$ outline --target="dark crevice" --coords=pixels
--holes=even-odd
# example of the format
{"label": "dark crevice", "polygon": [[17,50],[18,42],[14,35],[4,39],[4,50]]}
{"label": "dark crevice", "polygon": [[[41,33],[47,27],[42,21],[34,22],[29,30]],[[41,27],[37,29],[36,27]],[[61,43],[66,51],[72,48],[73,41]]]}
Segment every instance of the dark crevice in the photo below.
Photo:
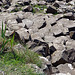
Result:
{"label": "dark crevice", "polygon": [[15,20],[19,23],[22,23],[22,20],[19,18],[18,18]]}
{"label": "dark crevice", "polygon": [[44,22],[42,26],[37,29],[41,29],[45,27],[46,26],[46,22]]}
{"label": "dark crevice", "polygon": [[66,36],[62,33],[61,33],[57,35],[52,35],[55,37]]}
{"label": "dark crevice", "polygon": [[55,67],[59,66],[58,65],[67,63],[69,62],[65,61],[62,57],[60,60],[55,63],[51,64]]}
{"label": "dark crevice", "polygon": [[56,23],[52,23],[51,26],[53,26],[57,23],[55,22]]}
{"label": "dark crevice", "polygon": [[69,32],[71,31],[75,31],[75,27],[71,27],[73,28],[68,28]]}

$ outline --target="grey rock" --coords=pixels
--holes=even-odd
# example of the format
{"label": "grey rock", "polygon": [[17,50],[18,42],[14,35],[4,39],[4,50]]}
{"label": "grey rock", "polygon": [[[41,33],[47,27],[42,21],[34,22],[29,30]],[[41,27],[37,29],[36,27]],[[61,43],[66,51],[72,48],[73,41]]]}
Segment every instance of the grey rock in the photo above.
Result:
{"label": "grey rock", "polygon": [[71,49],[72,50],[64,51],[55,51],[52,55],[52,63],[55,67],[56,66],[60,64],[63,64],[69,62],[69,63],[73,63],[74,61],[75,55],[74,57],[75,51],[75,50]]}
{"label": "grey rock", "polygon": [[64,14],[64,18],[67,18],[71,20],[74,20],[74,16],[72,12],[69,12]]}
{"label": "grey rock", "polygon": [[[46,26],[46,22],[43,18],[39,17],[38,17],[32,21],[35,23],[33,25],[39,29],[44,28]],[[40,19],[41,19],[41,20],[40,21]]]}
{"label": "grey rock", "polygon": [[61,64],[58,66],[57,67],[60,73],[66,73],[64,74],[74,75],[75,73],[74,69],[72,65],[68,63],[64,64]]}
{"label": "grey rock", "polygon": [[55,37],[51,35],[52,36],[48,36],[48,35],[44,37],[45,42],[49,43],[52,42],[54,42],[52,41],[56,38]]}
{"label": "grey rock", "polygon": [[38,53],[39,54],[44,56],[48,56],[50,54],[49,47],[47,43],[39,40],[38,39],[34,39],[36,40],[30,41],[27,43],[28,47],[29,48],[33,51]]}
{"label": "grey rock", "polygon": [[75,68],[75,62],[72,63],[73,68]]}
{"label": "grey rock", "polygon": [[17,11],[19,12],[16,12],[16,16],[17,15],[19,19],[23,20],[24,18],[23,14],[25,13],[21,11]]}
{"label": "grey rock", "polygon": [[31,50],[37,53],[44,56],[49,55],[45,52],[47,52],[47,47],[45,46],[38,46],[34,48]]}
{"label": "grey rock", "polygon": [[17,37],[21,39],[19,40],[22,40],[24,42],[27,40],[29,40],[29,34],[27,30],[28,29],[22,28],[16,31],[16,33],[17,33],[19,37]]}
{"label": "grey rock", "polygon": [[42,66],[41,67],[43,70],[45,74],[50,75],[51,75],[52,71],[51,61],[48,61],[48,59],[44,57],[41,57],[40,55],[40,59],[42,62]]}
{"label": "grey rock", "polygon": [[66,63],[66,62],[62,57],[63,51],[55,51],[52,55],[52,63],[54,66],[58,66],[57,65]]}
{"label": "grey rock", "polygon": [[51,30],[52,31],[54,36],[59,36],[61,33],[63,36],[63,29],[62,31],[63,27],[61,26],[54,25]]}
{"label": "grey rock", "polygon": [[21,29],[19,28],[24,28],[25,25],[22,23],[14,24],[16,23],[8,25],[8,29],[10,30],[14,30],[15,31]]}
{"label": "grey rock", "polygon": [[31,34],[31,36],[32,40],[39,39],[41,41],[42,40],[43,41],[42,37],[45,35],[42,33],[37,32],[33,34]]}
{"label": "grey rock", "polygon": [[29,5],[31,1],[32,0],[23,0],[23,2],[25,5]]}
{"label": "grey rock", "polygon": [[70,19],[63,19],[65,18],[61,19],[57,22],[58,26],[60,24],[64,26],[65,27],[70,28],[75,27],[75,23],[74,22],[69,20]]}
{"label": "grey rock", "polygon": [[49,6],[47,9],[46,13],[50,13],[55,14],[57,13],[57,9],[53,6]]}
{"label": "grey rock", "polygon": [[52,67],[52,74],[54,74],[59,73],[59,72],[58,68],[54,67]]}
{"label": "grey rock", "polygon": [[40,1],[36,4],[41,5],[46,5],[46,2],[44,1]]}
{"label": "grey rock", "polygon": [[23,14],[23,18],[26,19],[32,20],[34,16],[32,12],[27,12]]}
{"label": "grey rock", "polygon": [[8,26],[12,24],[17,24],[17,21],[15,19],[11,19],[7,21],[7,24]]}
{"label": "grey rock", "polygon": [[50,16],[50,17],[45,19],[47,24],[48,25],[52,25],[56,23],[56,18],[52,16]]}
{"label": "grey rock", "polygon": [[75,49],[74,42],[75,44],[75,41],[74,40],[70,40],[70,38],[66,43],[66,48],[67,50],[74,49]]}
{"label": "grey rock", "polygon": [[33,25],[33,21],[27,19],[23,19],[22,22],[25,26],[24,27],[28,29]]}
{"label": "grey rock", "polygon": [[39,2],[36,0],[31,0],[31,4],[34,5],[35,5]]}
{"label": "grey rock", "polygon": [[64,60],[65,60],[70,63],[71,63],[75,62],[75,50],[73,49],[69,50],[63,52],[63,56]]}
{"label": "grey rock", "polygon": [[9,20],[15,20],[19,17],[14,13],[8,13],[10,14],[6,13],[5,14],[6,18],[6,22]]}
{"label": "grey rock", "polygon": [[72,75],[69,73],[57,73],[55,74],[51,74],[54,75]]}
{"label": "grey rock", "polygon": [[5,36],[7,37],[11,36],[14,32],[14,30],[12,31],[6,30]]}
{"label": "grey rock", "polygon": [[23,8],[23,11],[26,12],[32,12],[33,11],[33,7],[31,6],[25,6],[27,7]]}

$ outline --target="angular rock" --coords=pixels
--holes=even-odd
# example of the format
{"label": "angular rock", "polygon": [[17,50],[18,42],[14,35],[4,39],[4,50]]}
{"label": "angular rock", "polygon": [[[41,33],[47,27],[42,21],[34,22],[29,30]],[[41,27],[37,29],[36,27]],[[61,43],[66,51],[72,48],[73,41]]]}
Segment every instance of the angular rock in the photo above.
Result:
{"label": "angular rock", "polygon": [[74,20],[74,16],[72,12],[69,12],[64,14],[64,18],[67,18],[71,20]]}
{"label": "angular rock", "polygon": [[55,2],[53,5],[54,7],[59,8],[59,2]]}
{"label": "angular rock", "polygon": [[75,27],[75,25],[74,21],[70,21],[72,20],[61,18],[63,19],[61,19],[57,22],[58,26],[60,24],[64,26],[64,27],[71,28]]}
{"label": "angular rock", "polygon": [[66,63],[67,62],[63,59],[65,58],[62,58],[63,51],[55,51],[52,55],[52,63],[54,66],[58,66],[57,65]]}
{"label": "angular rock", "polygon": [[69,75],[74,75],[75,73],[74,69],[72,65],[68,63],[64,64],[61,64],[58,66],[57,67],[60,73],[63,73]]}
{"label": "angular rock", "polygon": [[32,20],[33,16],[34,17],[32,12],[27,12],[23,14],[23,18],[26,19]]}
{"label": "angular rock", "polygon": [[25,41],[29,40],[29,34],[27,30],[28,29],[22,28],[16,31],[16,33],[17,33],[19,37],[17,37],[21,39],[20,40],[24,41],[22,42],[27,42]]}
{"label": "angular rock", "polygon": [[15,30],[12,31],[6,30],[5,36],[8,37],[12,35],[13,35],[14,31]]}
{"label": "angular rock", "polygon": [[40,57],[42,56],[38,57],[40,58],[42,62],[42,66],[41,67],[43,70],[45,74],[50,75],[51,75],[52,71],[51,61],[48,61],[48,59],[44,57]]}
{"label": "angular rock", "polygon": [[48,35],[44,37],[45,42],[49,43],[52,42],[54,42],[52,41],[56,38],[55,37],[51,35],[51,36]]}
{"label": "angular rock", "polygon": [[59,72],[58,68],[54,67],[52,67],[52,75],[58,73],[59,73]]}
{"label": "angular rock", "polygon": [[35,41],[30,41],[27,43],[28,47],[29,48],[33,51],[38,53],[39,54],[44,56],[48,56],[50,53],[48,44],[37,39],[33,40]]}
{"label": "angular rock", "polygon": [[[44,28],[46,26],[46,22],[47,21],[43,20],[44,19],[39,17],[35,19],[34,20],[33,22],[35,23],[33,25],[39,29]],[[41,20],[40,21],[40,19],[41,19]]]}
{"label": "angular rock", "polygon": [[31,6],[27,6],[22,10],[25,12],[32,12],[33,11],[33,7]]}
{"label": "angular rock", "polygon": [[44,1],[40,1],[36,4],[41,5],[46,5],[46,2]]}
{"label": "angular rock", "polygon": [[34,48],[31,50],[41,55],[46,56],[48,54],[44,52],[48,51],[47,50],[47,47],[45,46],[38,46]]}
{"label": "angular rock", "polygon": [[74,42],[75,44],[75,41],[70,39],[67,41],[66,42],[66,49],[68,50],[75,49]]}
{"label": "angular rock", "polygon": [[62,26],[54,25],[51,30],[52,31],[54,36],[58,36],[63,35],[63,27]]}
{"label": "angular rock", "polygon": [[75,50],[73,49],[69,50],[63,52],[63,56],[64,60],[70,63],[71,63],[75,62]]}
{"label": "angular rock", "polygon": [[46,13],[49,13],[56,14],[57,12],[56,8],[53,6],[49,6],[47,9]]}
{"label": "angular rock", "polygon": [[52,27],[55,23],[56,25],[56,18],[52,16],[50,16],[50,17],[45,19],[47,24],[47,25],[51,25]]}
{"label": "angular rock", "polygon": [[25,26],[25,28],[29,29],[33,24],[33,21],[27,19],[23,19],[22,22]]}

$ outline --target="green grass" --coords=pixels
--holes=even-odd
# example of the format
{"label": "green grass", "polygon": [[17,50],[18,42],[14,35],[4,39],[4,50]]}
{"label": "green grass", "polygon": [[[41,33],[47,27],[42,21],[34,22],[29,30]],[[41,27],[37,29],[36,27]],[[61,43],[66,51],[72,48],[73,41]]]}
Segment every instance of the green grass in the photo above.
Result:
{"label": "green grass", "polygon": [[[24,61],[26,61],[26,59],[20,58],[20,57],[16,55],[16,59],[14,59],[14,54],[13,56],[12,52],[7,52],[9,53],[6,53],[2,55],[0,55],[0,70],[5,72],[5,75],[18,75],[16,74],[21,75],[41,75],[36,73],[35,73],[33,68],[29,66],[26,65]],[[31,59],[36,59],[34,58],[33,58]],[[34,54],[34,56],[35,56],[35,55]],[[28,58],[28,60],[29,60],[29,59]],[[34,62],[35,62],[35,61],[34,60]],[[15,69],[16,69],[16,70],[15,71]]]}
{"label": "green grass", "polygon": [[[14,39],[15,38],[15,34],[10,38],[6,38],[5,35],[6,29],[6,25],[4,31],[3,29],[3,22],[2,24],[2,29],[0,39],[0,53],[1,51],[0,56],[0,70],[3,71],[4,71],[5,75],[43,75],[41,74],[35,73],[34,69],[33,68],[26,65],[27,64],[35,64],[40,67],[41,67],[42,62],[39,58],[39,55],[38,54],[33,52],[26,47],[28,46],[24,46],[24,50],[23,50],[19,52],[19,49],[16,53],[16,50],[13,48],[15,44],[17,44]],[[22,52],[23,51],[22,55],[20,52]]]}
{"label": "green grass", "polygon": [[22,8],[21,7],[19,8],[16,7],[15,9],[10,12],[11,13],[15,12],[22,11]]}
{"label": "green grass", "polygon": [[[16,59],[14,59],[14,56],[12,52],[8,52],[1,54],[0,55],[0,70],[4,71],[6,74],[7,75],[14,75],[12,74],[17,75],[18,72],[18,75],[41,75],[36,73],[35,73],[33,68],[30,67],[25,64],[30,64],[28,63],[32,64],[30,63],[38,65],[40,67],[41,66],[41,62],[38,57],[38,54],[34,53],[35,52],[30,52],[30,50],[27,50],[26,54],[24,55],[26,56],[21,57],[19,54],[19,56],[15,54]],[[17,69],[15,72],[16,67]]]}
{"label": "green grass", "polygon": [[33,9],[33,13],[37,13],[36,9],[34,8],[38,8],[41,9],[37,12],[42,13],[43,13],[44,9],[47,9],[47,6],[45,5],[32,5]]}

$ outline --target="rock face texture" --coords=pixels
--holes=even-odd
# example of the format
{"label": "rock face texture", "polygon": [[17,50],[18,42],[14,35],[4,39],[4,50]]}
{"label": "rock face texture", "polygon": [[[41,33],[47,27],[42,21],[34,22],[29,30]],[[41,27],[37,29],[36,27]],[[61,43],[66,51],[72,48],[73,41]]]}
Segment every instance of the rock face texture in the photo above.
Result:
{"label": "rock face texture", "polygon": [[[1,31],[2,20],[5,27],[5,24],[7,24],[6,36],[10,37],[11,36],[15,33],[15,39],[17,39],[21,42],[22,42],[26,45],[27,45],[29,49],[43,56],[39,57],[43,62],[42,65],[41,69],[45,74],[50,75],[75,75],[75,0],[0,0],[0,29]],[[39,70],[39,67],[38,68]]]}

